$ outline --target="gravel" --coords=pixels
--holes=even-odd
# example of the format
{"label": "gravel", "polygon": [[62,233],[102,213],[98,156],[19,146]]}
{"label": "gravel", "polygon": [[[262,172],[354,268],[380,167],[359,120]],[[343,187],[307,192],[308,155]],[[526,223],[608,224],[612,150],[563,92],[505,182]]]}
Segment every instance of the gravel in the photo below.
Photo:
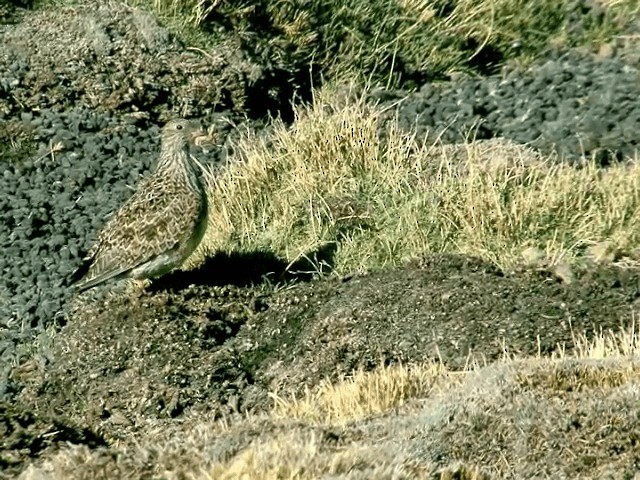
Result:
{"label": "gravel", "polygon": [[512,71],[506,74],[482,78],[467,78],[440,84],[427,83],[416,93],[378,90],[371,96],[385,108],[401,101],[397,108],[391,108],[390,115],[397,115],[401,127],[405,129],[416,128],[419,137],[429,142],[440,140],[445,143],[455,143],[467,138],[486,139],[500,137],[527,144],[547,154],[556,151],[562,159],[573,162],[585,156],[605,165],[616,159],[634,156],[638,146],[640,127],[640,72],[637,66],[626,64],[621,58],[601,58],[573,51],[537,63],[525,71]]}
{"label": "gravel", "polygon": [[[72,292],[65,284],[68,277],[79,265],[81,257],[87,250],[105,221],[130,195],[142,176],[152,167],[159,148],[160,126],[129,116],[118,117],[81,108],[62,112],[47,110],[38,113],[23,113],[19,119],[31,132],[37,144],[37,153],[21,162],[0,160],[0,249],[4,254],[0,258],[0,350],[2,375],[7,373],[9,360],[17,361],[15,346],[30,340],[56,321],[63,322],[65,308]],[[199,152],[198,157],[209,165],[219,164],[223,158],[218,151]],[[4,384],[0,376],[0,396]]]}
{"label": "gravel", "polygon": [[[92,91],[85,75],[82,92],[69,83],[70,107],[50,77],[42,81],[48,90],[59,97],[38,107],[38,74],[29,58],[21,58],[17,49],[10,61],[0,62],[0,103],[6,107],[0,113],[0,246],[0,359],[0,398],[8,389],[7,376],[11,364],[19,361],[20,348],[58,320],[62,322],[71,293],[62,283],[77,266],[107,217],[129,196],[142,175],[149,171],[158,149],[159,126],[154,119],[163,115],[134,115],[132,110],[162,112],[169,116],[184,93],[169,96],[164,107],[157,95],[147,101],[144,97],[124,110],[92,107],[84,100]],[[574,161],[583,154],[596,156],[601,164],[636,153],[640,128],[640,77],[637,65],[631,65],[618,58],[600,58],[573,52],[542,60],[527,70],[482,78],[461,78],[438,84],[426,84],[418,92],[376,90],[371,98],[390,108],[389,115],[397,115],[402,128],[414,128],[429,141],[456,142],[470,135],[480,139],[505,137],[547,152],[556,149],[565,160]],[[31,154],[14,158],[2,144],[9,127],[35,142]],[[76,58],[67,78],[76,78],[84,64]],[[160,31],[152,30],[162,48],[169,44]],[[218,153],[203,155],[206,163],[220,162]],[[157,92],[163,91],[162,78],[153,85]],[[127,50],[119,39],[118,56]],[[71,36],[62,34],[60,42],[68,42]],[[57,64],[58,72],[64,73],[64,65]],[[57,46],[49,44],[46,49],[56,50]],[[96,78],[96,86],[105,78]],[[24,144],[15,149],[24,152]]]}

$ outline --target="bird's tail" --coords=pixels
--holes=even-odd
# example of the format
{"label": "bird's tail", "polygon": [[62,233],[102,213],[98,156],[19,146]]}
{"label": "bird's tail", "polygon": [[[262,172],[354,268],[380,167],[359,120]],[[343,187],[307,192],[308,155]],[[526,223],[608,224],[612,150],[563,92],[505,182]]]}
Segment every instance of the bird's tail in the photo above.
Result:
{"label": "bird's tail", "polygon": [[68,288],[72,287],[78,289],[79,284],[83,278],[87,273],[92,263],[90,259],[85,258],[80,266],[72,273],[64,278],[61,287]]}

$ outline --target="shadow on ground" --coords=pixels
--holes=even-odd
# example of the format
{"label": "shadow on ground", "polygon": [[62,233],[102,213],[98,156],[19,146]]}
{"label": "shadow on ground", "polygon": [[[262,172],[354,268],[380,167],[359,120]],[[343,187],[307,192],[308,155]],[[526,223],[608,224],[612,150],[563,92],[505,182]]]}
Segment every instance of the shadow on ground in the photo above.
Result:
{"label": "shadow on ground", "polygon": [[267,281],[273,283],[300,281],[309,281],[313,279],[321,264],[323,273],[330,273],[334,263],[333,259],[336,247],[334,243],[328,243],[315,251],[307,253],[298,260],[292,263],[279,258],[272,252],[264,250],[245,252],[219,252],[212,256],[205,259],[204,263],[191,271],[178,271],[154,281],[149,288],[150,292],[155,292],[168,290],[176,292],[194,285],[203,286],[220,286],[229,285],[237,287],[245,287],[258,284]]}

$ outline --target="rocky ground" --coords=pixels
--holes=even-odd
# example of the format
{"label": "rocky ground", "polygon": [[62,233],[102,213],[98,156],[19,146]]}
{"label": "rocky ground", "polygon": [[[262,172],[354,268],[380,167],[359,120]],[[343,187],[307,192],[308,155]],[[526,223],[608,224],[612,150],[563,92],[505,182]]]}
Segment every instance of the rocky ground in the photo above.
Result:
{"label": "rocky ground", "polygon": [[[0,382],[0,476],[16,475],[31,461],[53,452],[67,442],[94,448],[126,443],[140,434],[149,418],[165,429],[188,412],[215,416],[267,411],[274,388],[296,394],[326,378],[336,379],[358,368],[439,358],[452,370],[509,356],[548,353],[563,345],[571,349],[575,332],[617,329],[631,320],[640,297],[640,272],[619,266],[577,266],[570,284],[546,270],[502,272],[476,259],[439,255],[397,269],[339,279],[312,280],[284,274],[287,263],[266,253],[213,257],[187,277],[178,273],[146,292],[74,298],[64,284],[106,218],[127,197],[140,176],[149,170],[157,148],[159,125],[170,116],[185,115],[216,125],[220,145],[234,135],[231,125],[249,110],[258,118],[261,89],[272,77],[265,67],[230,43],[212,53],[186,50],[150,14],[116,4],[62,9],[56,15],[27,10],[15,12],[0,27],[0,164]],[[567,162],[592,154],[603,164],[635,154],[640,128],[640,62],[626,49],[610,48],[595,55],[585,52],[553,52],[525,70],[513,69],[480,78],[456,78],[437,84],[427,83],[417,92],[378,90],[371,95],[407,128],[416,127],[425,138],[454,142],[470,133],[477,138],[506,137],[548,152],[555,148]],[[227,153],[221,148],[201,155],[211,166],[223,163]],[[452,450],[429,458],[435,465],[459,459]],[[278,99],[286,97],[285,86],[272,95],[268,110],[281,106]],[[58,331],[56,343],[49,345],[43,331]],[[278,282],[262,282],[262,275],[275,272]]]}
{"label": "rocky ground", "polygon": [[518,71],[482,78],[469,78],[442,84],[426,84],[416,93],[377,91],[373,96],[386,106],[404,99],[393,112],[405,128],[416,128],[419,136],[430,142],[441,140],[448,144],[466,140],[502,137],[531,146],[546,154],[553,151],[569,161],[574,161],[583,156],[590,158],[595,156],[602,165],[634,155],[638,145],[637,126],[640,121],[640,111],[635,100],[638,94],[638,62],[630,64],[628,59],[612,56],[600,57],[576,51],[569,51],[540,61],[527,72]]}

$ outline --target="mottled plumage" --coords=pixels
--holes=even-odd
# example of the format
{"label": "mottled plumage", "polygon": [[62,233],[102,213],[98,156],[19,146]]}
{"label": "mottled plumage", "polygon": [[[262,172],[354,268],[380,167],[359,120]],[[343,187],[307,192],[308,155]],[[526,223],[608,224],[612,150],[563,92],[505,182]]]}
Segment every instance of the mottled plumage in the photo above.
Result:
{"label": "mottled plumage", "polygon": [[95,244],[85,258],[83,266],[74,274],[73,283],[80,292],[110,280],[125,278],[143,279],[161,276],[180,266],[199,244],[206,228],[207,216],[207,206],[206,193],[201,182],[199,168],[189,154],[189,146],[198,130],[195,125],[186,120],[178,119],[169,122],[163,129],[161,150],[156,171],[149,177],[141,182],[133,195],[108,222],[100,233]]}

